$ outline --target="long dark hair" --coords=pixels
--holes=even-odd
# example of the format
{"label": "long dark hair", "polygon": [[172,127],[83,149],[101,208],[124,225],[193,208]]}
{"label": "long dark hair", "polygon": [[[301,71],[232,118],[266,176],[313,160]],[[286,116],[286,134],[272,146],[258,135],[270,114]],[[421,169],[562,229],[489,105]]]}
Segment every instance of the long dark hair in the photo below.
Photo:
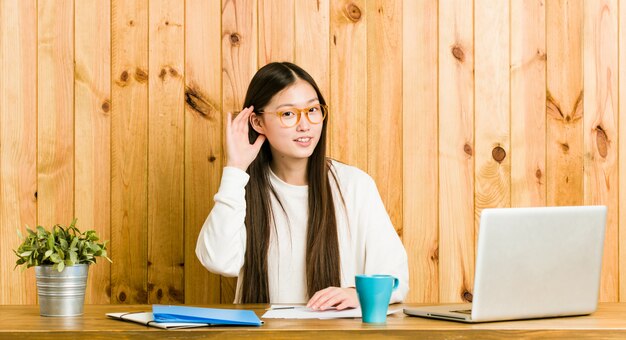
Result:
{"label": "long dark hair", "polygon": [[[307,232],[306,267],[307,292],[310,297],[317,291],[327,287],[340,285],[340,262],[337,226],[334,203],[329,178],[330,162],[326,157],[327,115],[323,125],[320,139],[308,161],[307,169],[309,214]],[[270,240],[270,229],[274,220],[270,198],[272,194],[280,202],[269,180],[269,165],[273,157],[267,140],[247,171],[251,178],[246,186],[246,216],[245,221],[247,232],[246,252],[243,268],[243,277],[241,303],[269,303],[268,270],[267,256]],[[309,83],[314,89],[321,105],[326,103],[314,79],[305,71],[297,65],[286,62],[279,63],[273,62],[259,69],[249,85],[243,107],[253,106],[256,113],[263,109],[277,93],[301,79]],[[249,124],[249,139],[252,144],[256,139],[258,134]]]}

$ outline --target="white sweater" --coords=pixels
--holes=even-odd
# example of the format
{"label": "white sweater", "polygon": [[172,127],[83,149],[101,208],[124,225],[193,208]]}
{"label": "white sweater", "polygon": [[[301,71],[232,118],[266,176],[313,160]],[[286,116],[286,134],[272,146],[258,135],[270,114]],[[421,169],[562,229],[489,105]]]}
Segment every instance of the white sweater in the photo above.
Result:
{"label": "white sweater", "polygon": [[[332,184],[338,231],[342,287],[355,287],[355,274],[389,274],[399,278],[399,285],[392,295],[391,303],[403,301],[408,291],[408,265],[406,252],[400,239],[394,229],[372,178],[357,168],[333,161],[334,170],[346,204],[344,208],[336,186]],[[276,230],[271,231],[268,259],[268,278],[270,303],[307,303],[305,254],[308,213],[308,186],[295,186],[282,181],[270,169],[270,180],[283,204],[286,216],[275,198],[271,195]],[[246,247],[246,229],[244,224],[246,212],[245,188],[250,176],[245,172],[235,167],[224,167],[220,188],[214,198],[215,204],[203,226],[197,242],[196,253],[199,260],[209,271],[226,276],[239,276],[236,292],[235,303],[240,302],[241,277]]]}

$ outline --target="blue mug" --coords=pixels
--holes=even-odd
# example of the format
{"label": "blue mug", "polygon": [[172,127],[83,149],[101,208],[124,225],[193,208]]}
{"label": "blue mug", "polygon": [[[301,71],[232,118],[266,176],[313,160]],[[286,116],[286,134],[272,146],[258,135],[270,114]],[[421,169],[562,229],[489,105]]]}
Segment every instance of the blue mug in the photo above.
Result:
{"label": "blue mug", "polygon": [[356,289],[360,304],[362,313],[362,320],[366,323],[385,323],[390,299],[392,293],[398,286],[399,280],[393,276],[389,275],[356,275]]}

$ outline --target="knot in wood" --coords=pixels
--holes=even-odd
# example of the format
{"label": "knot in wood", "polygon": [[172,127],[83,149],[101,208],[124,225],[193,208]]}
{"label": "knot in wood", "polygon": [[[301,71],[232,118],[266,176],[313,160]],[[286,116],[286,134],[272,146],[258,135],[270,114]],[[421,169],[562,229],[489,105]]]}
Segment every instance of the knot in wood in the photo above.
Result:
{"label": "knot in wood", "polygon": [[473,151],[471,146],[467,143],[466,143],[463,148],[463,150],[467,155],[471,156],[473,155]]}
{"label": "knot in wood", "polygon": [[468,302],[472,302],[473,300],[473,294],[468,291],[464,291],[462,295],[463,300]]}
{"label": "knot in wood", "polygon": [[606,158],[608,154],[608,137],[606,133],[601,126],[597,126],[596,131],[596,143],[599,155],[604,158]]}
{"label": "knot in wood", "polygon": [[492,150],[492,156],[495,161],[499,163],[500,163],[504,160],[506,156],[506,152],[502,147],[498,146]]}
{"label": "knot in wood", "polygon": [[122,72],[120,76],[120,80],[123,82],[127,82],[129,78],[129,75],[127,71],[126,70]]}
{"label": "knot in wood", "polygon": [[199,113],[202,117],[209,118],[209,114],[210,114],[213,108],[209,101],[202,96],[199,91],[194,89],[193,85],[185,87],[185,102],[194,110]]}
{"label": "knot in wood", "polygon": [[239,44],[241,40],[241,36],[237,33],[232,33],[230,36],[230,40],[231,44],[236,46],[239,45]]}
{"label": "knot in wood", "polygon": [[108,100],[106,102],[105,100],[101,106],[102,110],[106,113],[110,111],[110,104]]}
{"label": "knot in wood", "polygon": [[454,46],[453,46],[451,51],[455,59],[456,59],[460,62],[463,62],[465,58],[463,49],[460,46],[456,45]]}
{"label": "knot in wood", "polygon": [[358,22],[360,19],[362,15],[362,13],[359,7],[353,3],[349,3],[344,8],[347,18],[354,22]]}
{"label": "knot in wood", "polygon": [[439,258],[439,252],[438,247],[433,250],[433,251],[430,258],[432,262],[438,262]]}
{"label": "knot in wood", "polygon": [[148,76],[147,72],[142,69],[138,67],[137,67],[135,71],[135,73],[134,77],[139,83],[143,83],[147,82],[148,78]]}

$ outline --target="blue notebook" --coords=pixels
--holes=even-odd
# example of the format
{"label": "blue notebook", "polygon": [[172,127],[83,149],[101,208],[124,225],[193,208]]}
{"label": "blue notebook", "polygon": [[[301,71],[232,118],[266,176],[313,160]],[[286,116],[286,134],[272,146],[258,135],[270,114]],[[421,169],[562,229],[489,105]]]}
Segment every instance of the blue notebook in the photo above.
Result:
{"label": "blue notebook", "polygon": [[173,322],[192,323],[207,323],[213,325],[234,325],[257,326],[261,326],[262,322],[252,310],[229,309],[205,308],[198,307],[178,306],[153,305],[153,314],[155,322],[165,322],[169,323]]}

